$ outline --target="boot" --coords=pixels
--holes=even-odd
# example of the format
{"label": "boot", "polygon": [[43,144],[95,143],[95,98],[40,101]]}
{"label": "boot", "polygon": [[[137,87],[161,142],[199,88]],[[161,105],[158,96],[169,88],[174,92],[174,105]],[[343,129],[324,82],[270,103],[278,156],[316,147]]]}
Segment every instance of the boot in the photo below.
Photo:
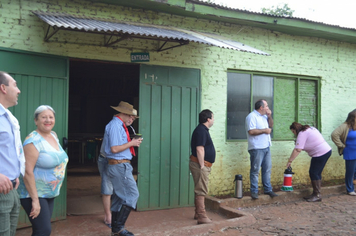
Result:
{"label": "boot", "polygon": [[134,236],[134,234],[130,232],[125,229],[125,223],[130,213],[132,208],[129,207],[123,204],[119,212],[112,212],[112,231],[111,235],[114,236]]}
{"label": "boot", "polygon": [[311,181],[312,186],[313,190],[312,194],[308,196],[304,197],[302,197],[306,200],[310,199],[311,198],[312,198],[317,195],[316,190],[316,188],[315,181]]}
{"label": "boot", "polygon": [[198,218],[197,207],[196,194],[195,196],[195,203],[194,201],[195,205],[195,209],[194,220],[197,220]]}
{"label": "boot", "polygon": [[311,182],[316,182],[314,183],[315,185],[315,192],[316,194],[312,197],[306,200],[309,202],[318,202],[322,200],[321,195],[321,180],[314,180]]}
{"label": "boot", "polygon": [[208,224],[213,222],[207,217],[205,209],[205,197],[203,196],[196,196],[196,205],[198,218],[197,219],[197,224]]}

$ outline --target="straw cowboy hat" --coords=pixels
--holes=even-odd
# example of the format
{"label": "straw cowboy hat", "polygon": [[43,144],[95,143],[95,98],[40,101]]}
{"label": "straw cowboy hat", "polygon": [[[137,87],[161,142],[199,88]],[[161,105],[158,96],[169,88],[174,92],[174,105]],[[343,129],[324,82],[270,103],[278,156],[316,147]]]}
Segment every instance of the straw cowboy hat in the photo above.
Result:
{"label": "straw cowboy hat", "polygon": [[130,115],[136,116],[136,118],[138,118],[137,114],[137,110],[133,108],[134,107],[130,104],[126,102],[121,101],[118,106],[114,107],[115,106],[109,106],[112,108],[121,113],[127,114]]}

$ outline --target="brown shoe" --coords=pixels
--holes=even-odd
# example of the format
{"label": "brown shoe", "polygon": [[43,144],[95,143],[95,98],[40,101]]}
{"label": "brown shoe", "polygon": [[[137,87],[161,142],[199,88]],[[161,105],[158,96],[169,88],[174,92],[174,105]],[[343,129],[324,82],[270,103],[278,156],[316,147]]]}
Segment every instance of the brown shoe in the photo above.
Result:
{"label": "brown shoe", "polygon": [[315,191],[313,191],[315,195],[312,197],[306,200],[309,202],[318,202],[322,200],[321,195],[321,180],[313,180],[312,182],[314,190]]}
{"label": "brown shoe", "polygon": [[313,193],[312,194],[307,196],[303,197],[303,199],[307,200],[315,196]]}
{"label": "brown shoe", "polygon": [[313,197],[306,200],[308,202],[320,202],[322,200],[320,196],[318,195],[317,195],[313,196]]}
{"label": "brown shoe", "polygon": [[206,215],[205,206],[205,196],[196,196],[196,205],[198,218],[197,219],[197,224],[208,224],[213,222],[208,218],[208,216]]}
{"label": "brown shoe", "polygon": [[306,200],[307,200],[311,198],[312,198],[317,195],[316,188],[316,181],[311,181],[312,186],[313,190],[312,194],[308,196],[304,197],[302,198]]}

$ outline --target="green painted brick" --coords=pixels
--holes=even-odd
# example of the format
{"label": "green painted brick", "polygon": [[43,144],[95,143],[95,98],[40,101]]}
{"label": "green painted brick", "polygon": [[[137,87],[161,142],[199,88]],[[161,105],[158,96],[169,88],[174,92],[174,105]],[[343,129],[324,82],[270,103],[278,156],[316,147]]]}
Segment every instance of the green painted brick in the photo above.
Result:
{"label": "green painted brick", "polygon": [[[1,3],[1,12],[0,47],[10,48],[77,58],[125,62],[129,62],[130,49],[122,48],[113,49],[96,46],[80,45],[58,42],[44,43],[43,39],[47,26],[29,11],[34,10],[40,10],[54,12],[67,12],[71,14],[86,15],[111,20],[132,21],[185,28],[205,32],[213,32],[270,53],[269,57],[219,48],[193,43],[186,46],[159,53],[152,51],[155,42],[145,40],[122,43],[128,47],[150,48],[151,64],[166,66],[174,66],[192,68],[197,68],[201,70],[202,102],[201,107],[210,109],[214,111],[216,122],[210,131],[217,151],[217,159],[212,169],[210,188],[210,195],[228,194],[233,192],[233,179],[236,174],[242,174],[244,178],[244,190],[249,192],[249,156],[246,142],[226,142],[225,136],[227,75],[227,69],[234,69],[321,77],[321,108],[322,134],[333,148],[333,155],[328,162],[323,174],[323,179],[342,179],[344,175],[344,161],[337,154],[335,145],[330,141],[330,135],[334,128],[344,121],[348,112],[355,108],[354,104],[349,102],[354,100],[356,75],[356,45],[309,37],[297,37],[280,33],[255,28],[191,18],[187,18],[161,13],[79,0],[75,1],[41,1],[21,0],[21,10],[18,2],[8,1]],[[273,186],[280,186],[283,181],[283,172],[288,158],[293,148],[293,142],[273,141],[272,152],[273,167],[271,180]],[[310,158],[303,152],[293,163],[296,173],[292,180],[294,184],[309,184],[308,170]],[[102,42],[100,36],[93,36],[88,39],[87,34],[69,33],[65,32],[54,36],[60,39],[69,35],[73,41]]]}

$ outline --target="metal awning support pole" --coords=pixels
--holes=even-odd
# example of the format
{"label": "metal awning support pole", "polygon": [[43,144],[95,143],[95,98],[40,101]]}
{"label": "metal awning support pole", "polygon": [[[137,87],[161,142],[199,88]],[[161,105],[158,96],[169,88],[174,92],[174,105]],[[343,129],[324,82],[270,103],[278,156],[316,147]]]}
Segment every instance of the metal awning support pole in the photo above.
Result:
{"label": "metal awning support pole", "polygon": [[112,38],[114,35],[110,35],[109,39],[108,39],[106,43],[105,41],[105,46],[109,46],[119,42],[121,41],[129,38],[129,36],[123,36],[120,38],[114,41],[110,42]]}
{"label": "metal awning support pole", "polygon": [[157,51],[158,52],[164,51],[169,49],[182,46],[190,44],[189,43],[189,41],[179,42],[179,45],[175,45],[175,46],[168,47],[164,49],[163,48],[166,44],[166,43],[170,41],[165,41],[162,45]]}
{"label": "metal awning support pole", "polygon": [[51,37],[59,31],[59,28],[58,28],[54,26],[53,28],[53,32],[49,34],[51,26],[48,26],[48,27],[44,40],[46,42],[48,42]]}

